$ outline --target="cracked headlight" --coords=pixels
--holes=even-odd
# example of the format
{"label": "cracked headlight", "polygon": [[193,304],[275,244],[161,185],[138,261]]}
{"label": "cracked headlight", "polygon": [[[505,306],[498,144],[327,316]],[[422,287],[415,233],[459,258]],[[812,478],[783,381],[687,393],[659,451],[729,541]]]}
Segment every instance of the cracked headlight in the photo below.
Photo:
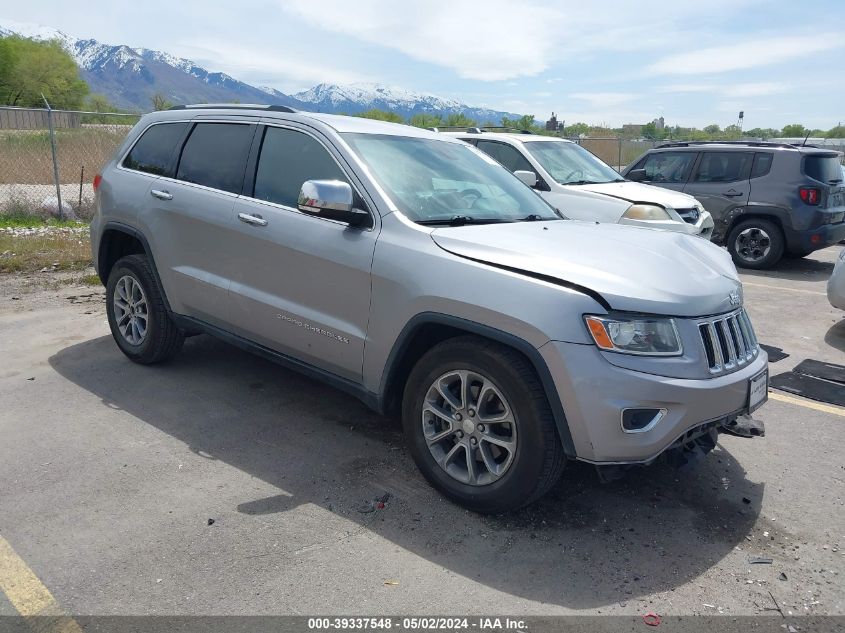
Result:
{"label": "cracked headlight", "polygon": [[673,319],[649,318],[619,318],[592,316],[586,316],[585,321],[592,337],[598,347],[603,350],[637,355],[668,356],[680,355],[683,351],[679,335]]}
{"label": "cracked headlight", "polygon": [[627,219],[640,220],[664,221],[673,219],[667,211],[667,210],[660,206],[648,204],[634,204],[625,211],[622,217]]}

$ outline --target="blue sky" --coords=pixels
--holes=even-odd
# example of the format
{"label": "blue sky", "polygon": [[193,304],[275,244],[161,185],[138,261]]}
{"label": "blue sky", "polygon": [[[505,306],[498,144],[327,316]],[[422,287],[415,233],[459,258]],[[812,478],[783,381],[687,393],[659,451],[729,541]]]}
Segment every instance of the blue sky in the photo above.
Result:
{"label": "blue sky", "polygon": [[735,124],[738,111],[745,110],[745,128],[777,127],[794,122],[825,129],[845,120],[845,0],[707,0],[541,2],[537,1],[401,0],[241,0],[224,6],[198,0],[133,2],[90,0],[83,5],[50,0],[32,3],[8,3],[0,17],[52,26],[77,37],[92,37],[103,42],[162,50],[191,59],[211,70],[221,70],[247,82],[293,92],[321,82],[373,82],[460,99],[468,104],[530,114],[544,120],[554,110],[560,119],[616,126],[630,122],[642,123],[662,115],[670,125]]}

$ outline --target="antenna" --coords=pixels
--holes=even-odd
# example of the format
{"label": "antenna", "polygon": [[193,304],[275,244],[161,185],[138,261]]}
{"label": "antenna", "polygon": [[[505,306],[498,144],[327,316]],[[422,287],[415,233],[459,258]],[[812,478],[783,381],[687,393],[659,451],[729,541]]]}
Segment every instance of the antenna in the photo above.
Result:
{"label": "antenna", "polygon": [[801,146],[804,147],[811,133],[811,130],[808,130],[808,131],[803,142]]}

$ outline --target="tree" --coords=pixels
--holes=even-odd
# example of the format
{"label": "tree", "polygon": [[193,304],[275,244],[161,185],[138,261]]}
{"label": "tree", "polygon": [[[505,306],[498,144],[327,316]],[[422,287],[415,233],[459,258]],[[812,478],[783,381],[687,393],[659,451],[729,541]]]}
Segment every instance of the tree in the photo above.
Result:
{"label": "tree", "polygon": [[410,125],[417,127],[424,128],[438,127],[442,125],[442,118],[439,114],[421,113],[413,116],[410,120]]}
{"label": "tree", "polygon": [[577,122],[564,128],[563,131],[564,136],[573,137],[579,136],[583,134],[586,135],[589,131],[590,127],[587,123]]}
{"label": "tree", "polygon": [[704,127],[703,131],[712,137],[718,136],[721,132],[721,127],[717,124],[712,124]]}
{"label": "tree", "polygon": [[758,138],[764,140],[774,137],[779,136],[780,132],[781,131],[770,128],[753,128],[745,131],[744,135],[747,137]]}
{"label": "tree", "polygon": [[502,117],[502,127],[531,131],[539,131],[539,126],[535,125],[535,119],[533,115],[524,115],[517,119],[511,119],[505,116]]}
{"label": "tree", "polygon": [[59,41],[37,41],[16,36],[1,39],[0,56],[0,104],[23,107],[43,107],[43,95],[54,109],[79,109],[89,89],[87,85],[79,76],[79,69],[70,54],[64,49]]}
{"label": "tree", "polygon": [[840,124],[830,129],[825,135],[828,138],[845,138],[845,126]]}
{"label": "tree", "polygon": [[396,113],[377,109],[375,108],[352,115],[357,117],[397,123],[405,123],[405,119]]}
{"label": "tree", "polygon": [[735,124],[733,124],[726,127],[723,132],[723,137],[727,139],[738,139],[742,136],[742,132],[739,126]]}
{"label": "tree", "polygon": [[643,137],[649,139],[657,139],[657,132],[656,123],[651,122],[642,126],[641,132]]}
{"label": "tree", "polygon": [[150,99],[152,105],[154,110],[159,111],[166,110],[170,109],[174,105],[160,92],[156,92]]}
{"label": "tree", "polygon": [[782,129],[781,134],[784,137],[805,137],[808,131],[803,125],[798,123],[797,123],[787,125]]}
{"label": "tree", "polygon": [[474,127],[477,125],[476,121],[468,117],[462,113],[453,113],[448,115],[445,125],[449,127]]}

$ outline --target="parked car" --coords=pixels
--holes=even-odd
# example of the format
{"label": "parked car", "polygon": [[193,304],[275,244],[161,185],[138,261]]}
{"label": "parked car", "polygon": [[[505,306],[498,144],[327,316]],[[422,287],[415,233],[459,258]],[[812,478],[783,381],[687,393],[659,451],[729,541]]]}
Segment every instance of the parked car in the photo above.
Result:
{"label": "parked car", "polygon": [[767,362],[743,306],[741,284],[728,255],[710,242],[682,234],[563,220],[553,208],[492,159],[459,140],[412,127],[352,117],[296,112],[282,106],[189,106],[144,116],[96,179],[96,212],[91,225],[93,257],[106,291],[108,321],[117,346],[130,360],[147,365],[173,358],[187,335],[205,332],[349,392],[379,412],[400,413],[411,454],[425,477],[443,494],[473,510],[497,513],[533,502],[554,484],[567,460],[579,459],[616,474],[621,465],[648,464],[667,451],[676,456],[713,449],[718,432],[766,400]]}
{"label": "parked car", "polygon": [[845,247],[839,252],[839,256],[834,266],[834,269],[827,285],[827,296],[832,306],[840,309],[845,310]]}
{"label": "parked car", "polygon": [[443,132],[469,143],[492,157],[518,176],[569,219],[616,223],[681,232],[710,239],[713,228],[713,220],[700,204],[691,196],[673,192],[658,192],[639,183],[629,181],[594,155],[576,143],[561,138],[521,133],[486,132],[480,128],[468,128],[467,132]]}
{"label": "parked car", "polygon": [[784,256],[801,257],[845,239],[845,188],[840,164],[843,153],[814,147],[760,142],[737,142],[693,143],[666,143],[645,153],[622,172],[627,178],[694,195],[713,216],[716,225],[711,240],[727,246],[737,266],[754,269],[769,269]]}

